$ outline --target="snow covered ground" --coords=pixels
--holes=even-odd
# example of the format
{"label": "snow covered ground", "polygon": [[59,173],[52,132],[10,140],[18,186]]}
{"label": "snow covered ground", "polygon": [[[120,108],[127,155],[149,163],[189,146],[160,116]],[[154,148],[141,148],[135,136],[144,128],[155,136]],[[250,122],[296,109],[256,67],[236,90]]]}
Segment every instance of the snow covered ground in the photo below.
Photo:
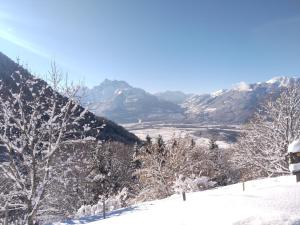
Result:
{"label": "snow covered ground", "polygon": [[243,191],[241,183],[211,190],[200,192],[188,193],[186,202],[182,201],[181,196],[175,195],[165,199],[144,203],[128,208],[114,211],[108,214],[108,218],[103,219],[101,215],[74,220],[63,223],[56,223],[56,225],[61,224],[115,225],[158,225],[162,224],[181,225],[222,225],[231,224],[240,225],[245,224],[258,225],[295,225],[300,224],[300,183],[296,183],[295,176],[283,176],[285,177],[272,178],[259,180],[249,181],[245,183],[245,191]]}

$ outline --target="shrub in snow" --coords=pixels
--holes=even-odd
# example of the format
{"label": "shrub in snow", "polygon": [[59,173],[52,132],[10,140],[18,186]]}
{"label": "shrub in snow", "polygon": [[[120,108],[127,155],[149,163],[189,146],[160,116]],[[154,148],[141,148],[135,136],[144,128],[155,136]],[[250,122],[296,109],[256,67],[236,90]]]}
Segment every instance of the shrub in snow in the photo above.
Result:
{"label": "shrub in snow", "polygon": [[92,206],[90,205],[82,205],[78,210],[77,214],[75,215],[78,217],[83,217],[91,215],[94,215],[94,213],[92,213]]}
{"label": "shrub in snow", "polygon": [[218,183],[214,181],[211,181],[209,177],[202,176],[202,177],[197,178],[194,180],[194,184],[195,183],[197,184],[198,188],[203,189],[207,189],[213,187]]}
{"label": "shrub in snow", "polygon": [[196,191],[208,189],[213,187],[217,184],[215,183],[217,182],[211,181],[209,177],[203,176],[196,178],[184,177],[183,175],[179,175],[177,179],[175,180],[173,185],[173,189],[176,193],[189,192],[194,192]]}
{"label": "shrub in snow", "polygon": [[101,196],[99,202],[93,205],[83,205],[79,208],[77,212],[76,217],[80,218],[81,217],[97,215],[103,213],[103,203],[105,200],[105,212],[110,211],[121,208],[127,206],[124,204],[128,196],[128,190],[127,188],[123,188],[122,190],[115,195],[106,198],[103,196]]}

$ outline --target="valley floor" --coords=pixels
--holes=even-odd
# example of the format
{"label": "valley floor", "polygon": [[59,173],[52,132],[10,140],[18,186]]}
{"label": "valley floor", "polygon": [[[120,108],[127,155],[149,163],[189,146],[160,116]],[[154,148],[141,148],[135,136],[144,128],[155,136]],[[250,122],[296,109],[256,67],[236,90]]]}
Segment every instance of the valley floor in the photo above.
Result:
{"label": "valley floor", "polygon": [[172,123],[152,122],[145,122],[141,123],[134,123],[122,124],[127,130],[133,133],[141,139],[144,140],[148,134],[151,138],[155,138],[160,135],[167,141],[173,138],[183,137],[187,135],[191,137],[195,140],[197,144],[202,145],[208,145],[210,138],[214,137],[217,141],[220,148],[230,148],[230,144],[234,143],[239,135],[241,131],[240,126],[236,125],[227,126],[223,125],[206,125],[194,123],[195,124],[190,124],[180,123],[176,124]]}
{"label": "valley floor", "polygon": [[103,219],[101,215],[74,220],[63,223],[56,223],[56,225],[61,224],[115,225],[157,225],[161,224],[184,225],[226,225],[232,224],[239,225],[246,224],[253,225],[257,224],[272,225],[300,225],[300,183],[296,183],[295,176],[282,176],[284,177],[270,178],[245,182],[245,191],[243,191],[241,183],[206,191],[191,193],[187,193],[187,201],[183,202],[180,195],[175,195],[165,199],[144,203],[129,208],[113,211],[108,214],[108,218]]}

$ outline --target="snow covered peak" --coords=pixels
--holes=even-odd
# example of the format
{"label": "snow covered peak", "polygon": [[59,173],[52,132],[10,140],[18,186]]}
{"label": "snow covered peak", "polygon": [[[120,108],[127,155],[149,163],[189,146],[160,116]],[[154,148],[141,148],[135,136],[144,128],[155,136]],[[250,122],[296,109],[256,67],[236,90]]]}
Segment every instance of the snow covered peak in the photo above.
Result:
{"label": "snow covered peak", "polygon": [[248,84],[243,81],[241,82],[240,82],[234,85],[233,90],[243,92],[252,91],[252,90],[249,84]]}
{"label": "snow covered peak", "polygon": [[127,82],[118,80],[112,80],[106,79],[99,85],[95,87],[99,87],[105,88],[109,87],[113,87],[122,89],[127,88],[132,88]]}
{"label": "snow covered peak", "polygon": [[115,91],[115,95],[121,95],[123,92],[123,90],[118,89]]}
{"label": "snow covered peak", "polygon": [[211,94],[212,97],[216,97],[221,95],[225,93],[227,90],[225,89],[221,89],[212,93]]}
{"label": "snow covered peak", "polygon": [[286,86],[290,84],[292,80],[296,79],[295,78],[287,77],[281,76],[283,77],[275,77],[267,81],[266,83],[271,84],[279,84],[279,86]]}

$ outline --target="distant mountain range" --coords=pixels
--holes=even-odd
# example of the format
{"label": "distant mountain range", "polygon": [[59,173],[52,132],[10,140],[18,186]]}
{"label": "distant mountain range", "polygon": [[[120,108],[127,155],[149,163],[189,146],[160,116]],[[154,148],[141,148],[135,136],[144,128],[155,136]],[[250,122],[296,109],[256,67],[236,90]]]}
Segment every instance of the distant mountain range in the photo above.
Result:
{"label": "distant mountain range", "polygon": [[300,78],[280,77],[276,77],[266,82],[247,84],[243,82],[236,85],[231,89],[220,90],[210,94],[194,95],[196,94],[188,94],[178,91],[169,91],[151,94],[142,89],[133,87],[124,81],[110,80],[104,80],[101,84],[90,89],[86,87],[82,89],[83,95],[82,102],[83,106],[86,106],[98,116],[104,116],[117,122],[124,123],[129,123],[143,121],[179,122],[186,123],[221,124],[243,124],[249,120],[262,102],[271,94],[278,94],[282,88],[293,82]]}

